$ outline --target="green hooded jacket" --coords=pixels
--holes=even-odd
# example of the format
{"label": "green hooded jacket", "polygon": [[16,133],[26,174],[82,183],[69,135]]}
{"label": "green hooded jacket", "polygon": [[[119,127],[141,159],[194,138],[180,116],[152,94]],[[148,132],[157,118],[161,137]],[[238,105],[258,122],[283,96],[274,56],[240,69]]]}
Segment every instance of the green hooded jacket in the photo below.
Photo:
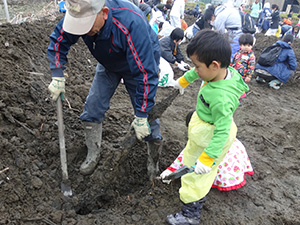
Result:
{"label": "green hooded jacket", "polygon": [[[200,119],[211,124],[215,126],[214,134],[208,146],[205,150],[206,154],[212,158],[216,158],[220,155],[229,135],[232,121],[233,121],[233,115],[239,104],[239,98],[244,92],[250,90],[243,80],[240,74],[232,67],[228,67],[228,73],[231,73],[231,78],[229,79],[221,80],[213,82],[202,83],[197,99],[196,112]],[[193,68],[189,71],[185,73],[184,77],[190,84],[196,80],[200,78]]]}

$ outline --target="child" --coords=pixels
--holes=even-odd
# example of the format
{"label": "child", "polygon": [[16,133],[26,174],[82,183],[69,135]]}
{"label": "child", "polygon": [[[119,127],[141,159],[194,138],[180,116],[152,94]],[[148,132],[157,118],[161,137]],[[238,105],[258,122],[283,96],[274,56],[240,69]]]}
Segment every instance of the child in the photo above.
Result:
{"label": "child", "polygon": [[280,14],[278,5],[274,4],[272,4],[272,7],[271,22],[269,30],[265,33],[265,35],[270,36],[274,36],[274,35],[276,36],[277,31],[278,31],[280,19]]}
{"label": "child", "polygon": [[[237,189],[243,187],[246,183],[245,178],[245,174],[250,175],[254,174],[248,155],[244,146],[240,141],[236,138],[218,168],[217,175],[213,183],[212,188],[216,188],[221,191],[228,191]],[[171,165],[165,170],[163,172],[160,176],[165,177],[169,175],[175,171],[183,166],[183,162],[184,150],[181,151],[181,152]],[[186,121],[187,128],[191,118],[194,111],[187,114]],[[165,183],[169,184],[172,180],[161,180]]]}
{"label": "child", "polygon": [[283,20],[281,28],[281,34],[283,37],[285,33],[292,28],[292,17],[288,15],[288,17]]}
{"label": "child", "polygon": [[202,30],[196,34],[187,47],[187,55],[193,62],[195,67],[186,73],[176,81],[175,87],[179,89],[183,93],[184,88],[194,81],[200,78],[202,79],[202,84],[198,95],[196,109],[192,116],[188,130],[188,141],[184,150],[184,156],[183,161],[184,165],[191,166],[196,165],[194,172],[185,175],[181,177],[180,199],[183,203],[182,210],[175,214],[171,214],[167,216],[169,224],[177,225],[182,224],[199,224],[201,210],[205,201],[205,197],[210,190],[216,176],[219,165],[225,156],[236,137],[237,128],[233,120],[233,114],[239,104],[239,99],[243,92],[247,91],[248,87],[234,68],[230,67],[231,47],[228,39],[217,31],[209,30]]}
{"label": "child", "polygon": [[300,34],[299,30],[300,28],[300,24],[296,24],[296,25],[286,32],[285,34],[292,34],[294,38],[296,38],[300,39]]}
{"label": "child", "polygon": [[271,16],[272,12],[270,8],[270,4],[269,2],[265,2],[263,10],[260,13],[258,24],[258,26],[260,30],[261,33],[265,34],[270,27],[270,22],[272,18]]}
{"label": "child", "polygon": [[271,66],[263,66],[258,63],[255,68],[256,75],[256,81],[259,83],[268,83],[270,87],[276,89],[276,90],[280,88],[282,84],[287,82],[290,76],[293,76],[294,72],[297,67],[297,60],[294,52],[292,48],[292,44],[294,39],[292,34],[286,34],[283,38],[283,40],[278,40],[275,44],[279,45],[282,49],[276,60],[275,64]]}
{"label": "child", "polygon": [[255,62],[255,56],[253,50],[252,51],[253,43],[254,39],[252,35],[248,33],[244,34],[242,34],[239,39],[239,41],[240,49],[235,54],[232,60],[231,66],[237,70],[244,80],[246,82],[250,82],[253,72],[254,74]]}
{"label": "child", "polygon": [[187,71],[189,69],[189,65],[188,64],[184,62],[184,57],[180,50],[179,45],[182,40],[184,37],[184,32],[183,30],[179,28],[175,28],[171,33],[169,36],[164,37],[159,40],[161,51],[161,57],[178,68],[183,71]]}

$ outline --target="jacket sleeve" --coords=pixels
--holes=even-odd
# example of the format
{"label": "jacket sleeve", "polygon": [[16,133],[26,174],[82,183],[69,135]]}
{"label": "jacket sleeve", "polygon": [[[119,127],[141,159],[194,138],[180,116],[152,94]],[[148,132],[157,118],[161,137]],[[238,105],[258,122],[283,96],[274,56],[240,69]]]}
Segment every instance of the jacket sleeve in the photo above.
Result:
{"label": "jacket sleeve", "polygon": [[237,59],[237,56],[239,52],[238,50],[234,55],[234,56],[230,65],[231,67],[235,68]]}
{"label": "jacket sleeve", "polygon": [[215,29],[219,31],[220,33],[224,34],[225,32],[225,23],[227,15],[223,14],[225,13],[221,13],[218,15],[217,16],[214,22]]}
{"label": "jacket sleeve", "polygon": [[177,47],[176,61],[180,63],[182,61],[184,61],[184,57],[180,49],[179,44]]}
{"label": "jacket sleeve", "polygon": [[55,77],[64,77],[63,72],[64,69],[66,68],[65,65],[68,62],[67,55],[71,45],[76,43],[80,36],[72,35],[68,33],[65,32],[62,27],[63,22],[64,18],[57,24],[57,25],[54,30],[50,36],[50,43],[47,50],[48,58],[50,62],[50,68],[52,72],[52,76]]}
{"label": "jacket sleeve", "polygon": [[135,97],[135,115],[139,117],[147,117],[148,113],[152,108],[155,102],[155,95],[157,90],[158,84],[158,70],[160,54],[160,50],[158,38],[157,36],[150,26],[142,19],[137,19],[128,31],[130,32],[122,37],[126,38],[125,44],[127,45],[126,50],[127,60],[130,67],[131,72],[134,76],[138,83],[137,85]]}
{"label": "jacket sleeve", "polygon": [[192,83],[198,79],[200,78],[195,70],[195,68],[190,69],[192,70],[187,71],[184,75],[184,77],[188,83]]}
{"label": "jacket sleeve", "polygon": [[297,67],[297,62],[295,54],[293,50],[291,48],[291,50],[288,55],[288,61],[289,69],[295,71]]}
{"label": "jacket sleeve", "polygon": [[176,58],[173,54],[172,48],[171,47],[171,43],[169,41],[169,37],[166,37],[160,40],[161,56],[162,57],[167,61],[170,63],[174,64],[176,60]]}
{"label": "jacket sleeve", "polygon": [[255,63],[255,57],[254,53],[252,53],[249,58],[248,63],[248,65],[245,76],[249,77],[251,78],[254,73]]}

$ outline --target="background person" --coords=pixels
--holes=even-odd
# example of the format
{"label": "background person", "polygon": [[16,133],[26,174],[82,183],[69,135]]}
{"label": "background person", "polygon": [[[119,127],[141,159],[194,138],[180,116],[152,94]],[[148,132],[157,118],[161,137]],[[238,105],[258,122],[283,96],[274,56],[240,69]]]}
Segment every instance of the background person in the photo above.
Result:
{"label": "background person", "polygon": [[213,6],[210,6],[205,10],[204,15],[199,18],[193,25],[193,36],[195,36],[197,32],[203,29],[212,29],[213,26],[211,24],[215,19],[214,10],[215,10]]}
{"label": "background person", "polygon": [[263,66],[259,64],[256,64],[255,71],[257,75],[256,80],[257,82],[262,83],[268,83],[271,88],[278,89],[280,88],[282,84],[287,82],[291,75],[292,77],[297,67],[297,62],[294,51],[293,52],[292,45],[294,39],[292,34],[286,34],[283,38],[283,40],[280,40],[275,43],[281,46],[282,50],[279,55],[274,65],[270,66]]}
{"label": "background person", "polygon": [[171,32],[170,36],[168,36],[164,37],[159,40],[161,51],[161,57],[165,59],[168,62],[172,64],[176,67],[183,71],[187,71],[190,67],[187,63],[184,62],[184,57],[180,49],[180,43],[184,37],[184,32],[181,28],[176,28]]}
{"label": "background person", "polygon": [[274,4],[272,4],[272,10],[271,19],[270,28],[268,30],[265,34],[266,35],[273,36],[271,35],[275,36],[279,28],[280,17],[280,13],[279,10],[278,5]]}
{"label": "background person", "polygon": [[299,33],[300,28],[300,24],[296,24],[296,25],[287,31],[286,34],[292,34],[294,38],[296,38],[300,39],[300,31]]}
{"label": "background person", "polygon": [[258,27],[261,33],[265,34],[270,27],[270,22],[272,17],[271,16],[272,12],[270,8],[270,3],[268,2],[266,2],[263,9],[260,13],[258,24]]}
{"label": "background person", "polygon": [[292,18],[289,14],[287,17],[288,18],[285,18],[282,22],[281,29],[281,33],[282,37],[283,37],[285,33],[293,27],[292,24]]}
{"label": "background person", "polygon": [[181,25],[181,20],[179,19],[184,19],[184,14],[185,4],[186,0],[175,0],[173,3],[173,5],[170,12],[170,24],[175,28],[182,28]]}
{"label": "background person", "polygon": [[261,12],[262,8],[262,6],[260,2],[258,1],[260,0],[256,0],[252,5],[251,7],[251,11],[250,16],[253,18],[256,23],[256,25],[257,25],[259,17],[259,13]]}
{"label": "background person", "polygon": [[233,57],[236,52],[239,48],[239,44],[238,42],[239,38],[242,33],[242,23],[240,14],[238,9],[234,8],[232,4],[229,3],[225,5],[224,4],[217,7],[216,8],[214,12],[215,16],[215,19],[213,23],[214,28],[223,34],[227,31],[228,36],[230,41],[232,52],[231,58]]}
{"label": "background person", "polygon": [[231,66],[237,70],[242,77],[245,82],[250,82],[253,74],[254,73],[255,63],[255,57],[254,53],[252,49],[254,40],[253,36],[251,34],[247,33],[248,34],[242,34],[239,39],[239,43],[240,47],[239,51],[236,52],[232,60]]}

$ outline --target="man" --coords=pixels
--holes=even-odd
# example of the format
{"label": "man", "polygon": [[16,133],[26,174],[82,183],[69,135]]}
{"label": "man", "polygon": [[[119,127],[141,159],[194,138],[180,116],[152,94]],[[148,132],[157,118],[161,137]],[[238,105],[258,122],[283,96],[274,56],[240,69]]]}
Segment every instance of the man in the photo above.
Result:
{"label": "man", "polygon": [[240,48],[238,40],[240,36],[242,33],[242,29],[241,17],[238,9],[234,8],[232,4],[230,2],[225,5],[221,5],[217,7],[216,8],[214,12],[215,16],[215,21],[214,19],[213,25],[220,33],[224,34],[226,30],[228,34],[232,51],[232,52],[231,59],[238,50]]}
{"label": "man", "polygon": [[[102,135],[102,121],[104,120],[106,111],[109,109],[110,100],[122,78],[132,102],[135,114],[135,118],[131,125],[134,130],[138,139],[141,140],[146,137],[148,148],[148,154],[151,155],[151,152],[160,150],[161,140],[159,121],[155,121],[151,126],[151,130],[147,119],[148,113],[154,105],[154,97],[156,93],[158,82],[158,68],[160,56],[160,49],[157,36],[150,27],[143,13],[138,7],[126,0],[82,0],[67,0],[66,5],[67,11],[65,16],[57,25],[54,31],[50,36],[50,43],[48,47],[48,55],[52,72],[52,81],[48,88],[51,93],[52,99],[56,100],[61,94],[65,92],[65,79],[63,74],[63,70],[67,61],[67,55],[71,45],[75,44],[81,36],[92,54],[96,58],[98,62],[95,76],[85,103],[84,110],[80,117],[83,122],[85,130],[85,138],[88,151],[87,157],[80,168],[80,172],[84,175],[92,174],[99,160]],[[157,165],[152,165],[151,175],[156,174]]]}

